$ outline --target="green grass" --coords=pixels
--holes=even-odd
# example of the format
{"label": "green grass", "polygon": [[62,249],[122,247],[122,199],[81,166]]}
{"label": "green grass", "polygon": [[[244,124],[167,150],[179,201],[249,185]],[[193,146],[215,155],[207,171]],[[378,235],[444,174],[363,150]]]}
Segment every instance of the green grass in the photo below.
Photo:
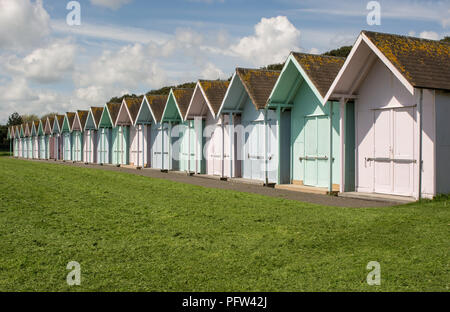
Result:
{"label": "green grass", "polygon": [[[0,291],[449,291],[450,202],[449,198],[396,207],[374,208],[343,208],[327,207],[231,191],[210,189],[122,173],[25,161],[1,157],[0,162]],[[82,286],[68,287],[66,281],[68,261],[77,261],[81,264]],[[382,286],[367,286],[368,261],[377,261],[381,263]]]}

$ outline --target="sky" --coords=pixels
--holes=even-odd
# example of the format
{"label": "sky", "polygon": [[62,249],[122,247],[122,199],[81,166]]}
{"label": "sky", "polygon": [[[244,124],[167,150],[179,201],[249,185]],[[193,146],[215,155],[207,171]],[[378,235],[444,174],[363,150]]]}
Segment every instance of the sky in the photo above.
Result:
{"label": "sky", "polygon": [[[328,0],[142,0],[79,0],[79,13],[69,0],[0,0],[0,124],[5,122],[11,113],[43,115],[52,112],[64,113],[93,106],[103,106],[110,98],[128,93],[142,94],[164,86],[205,79],[228,79],[237,67],[259,67],[269,64],[283,62],[292,51],[316,54],[354,43],[361,29],[434,39],[450,36],[450,0],[379,0],[380,9],[380,25],[368,25],[367,16],[374,9],[367,9],[369,1],[353,0],[342,1]],[[68,25],[74,22],[79,15],[80,25]],[[68,14],[73,17],[67,22]]]}

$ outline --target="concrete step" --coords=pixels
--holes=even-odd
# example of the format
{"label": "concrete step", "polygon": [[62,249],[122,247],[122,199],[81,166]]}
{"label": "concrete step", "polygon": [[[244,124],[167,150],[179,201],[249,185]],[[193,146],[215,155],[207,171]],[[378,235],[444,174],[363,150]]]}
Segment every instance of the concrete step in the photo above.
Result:
{"label": "concrete step", "polygon": [[366,200],[384,202],[390,202],[396,204],[404,204],[414,202],[416,201],[416,199],[412,197],[394,195],[374,193],[351,192],[343,192],[345,193],[340,193],[337,195],[341,197],[348,198]]}
{"label": "concrete step", "polygon": [[293,191],[308,193],[323,195],[327,195],[328,193],[328,189],[326,188],[315,187],[309,186],[290,184],[284,184],[280,185],[276,185],[275,188],[278,189]]}

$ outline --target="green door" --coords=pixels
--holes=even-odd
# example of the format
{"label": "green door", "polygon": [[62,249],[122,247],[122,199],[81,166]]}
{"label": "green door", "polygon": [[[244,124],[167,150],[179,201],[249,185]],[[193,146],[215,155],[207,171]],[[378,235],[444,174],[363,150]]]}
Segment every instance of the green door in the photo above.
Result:
{"label": "green door", "polygon": [[305,117],[305,153],[303,158],[304,166],[304,184],[309,186],[322,187],[327,187],[329,184],[329,159],[330,155],[329,150],[329,120],[327,115],[319,116]]}

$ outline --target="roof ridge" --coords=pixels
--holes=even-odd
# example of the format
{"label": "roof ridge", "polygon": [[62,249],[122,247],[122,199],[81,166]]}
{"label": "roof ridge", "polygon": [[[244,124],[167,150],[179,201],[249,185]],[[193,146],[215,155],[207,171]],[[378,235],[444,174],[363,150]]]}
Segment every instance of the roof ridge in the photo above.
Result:
{"label": "roof ridge", "polygon": [[243,70],[250,70],[259,71],[274,72],[278,72],[278,73],[282,71],[278,70],[262,69],[248,68],[240,67],[236,67],[236,71],[240,69]]}
{"label": "roof ridge", "polygon": [[379,32],[374,31],[362,30],[361,33],[369,33],[383,35],[388,35],[392,36],[401,37],[409,39],[419,40],[422,41],[427,41],[442,44],[450,45],[450,43],[445,41],[430,39],[423,38],[407,35],[395,34],[391,33]]}
{"label": "roof ridge", "polygon": [[335,56],[319,54],[314,54],[310,53],[298,52],[292,51],[289,53],[293,54],[297,54],[309,56],[313,56],[327,58],[346,59],[345,57]]}

